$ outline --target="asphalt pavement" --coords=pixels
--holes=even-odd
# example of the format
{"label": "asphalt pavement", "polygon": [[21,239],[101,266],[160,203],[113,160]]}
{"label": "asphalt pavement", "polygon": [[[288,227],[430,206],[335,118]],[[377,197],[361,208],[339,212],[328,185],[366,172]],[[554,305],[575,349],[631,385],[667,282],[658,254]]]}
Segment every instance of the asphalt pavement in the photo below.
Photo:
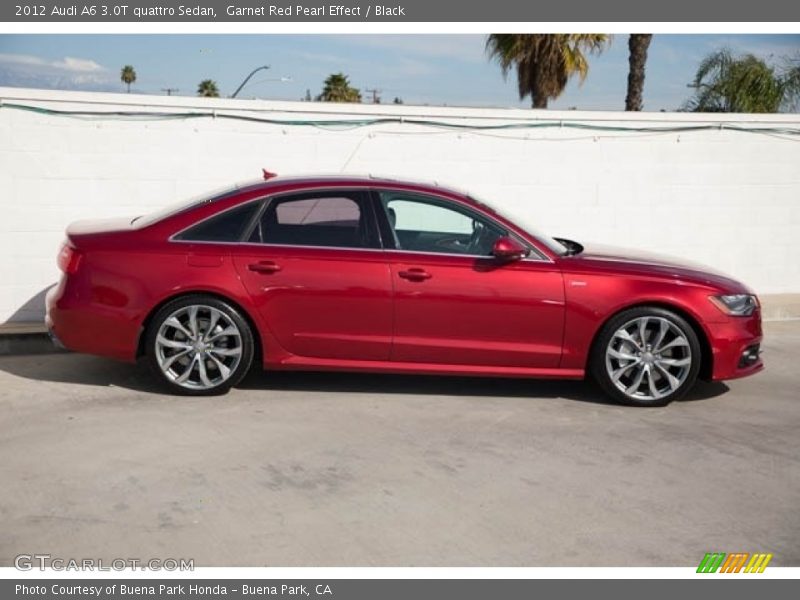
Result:
{"label": "asphalt pavement", "polygon": [[144,368],[71,353],[0,357],[0,566],[10,566],[18,554],[46,553],[61,558],[184,558],[203,566],[693,566],[709,551],[774,553],[772,565],[800,566],[800,321],[766,323],[765,371],[754,378],[701,386],[687,399],[661,409],[638,409],[609,404],[591,384],[572,382],[340,374],[254,373],[227,396],[199,399],[164,396]]}

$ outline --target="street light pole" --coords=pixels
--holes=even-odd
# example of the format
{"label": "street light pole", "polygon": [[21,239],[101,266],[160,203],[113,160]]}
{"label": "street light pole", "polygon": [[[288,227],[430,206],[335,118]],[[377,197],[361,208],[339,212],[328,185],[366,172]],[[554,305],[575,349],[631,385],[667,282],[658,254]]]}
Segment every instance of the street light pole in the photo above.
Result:
{"label": "street light pole", "polygon": [[255,73],[261,70],[266,70],[270,68],[270,66],[267,65],[258,67],[251,72],[244,80],[232,95],[231,98],[235,98],[241,90],[247,83],[252,77]]}

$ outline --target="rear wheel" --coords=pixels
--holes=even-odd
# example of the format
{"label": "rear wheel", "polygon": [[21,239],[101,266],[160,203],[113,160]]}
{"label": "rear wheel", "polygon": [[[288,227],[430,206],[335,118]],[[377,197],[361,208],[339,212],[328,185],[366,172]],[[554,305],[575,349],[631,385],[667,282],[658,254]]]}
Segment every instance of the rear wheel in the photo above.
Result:
{"label": "rear wheel", "polygon": [[162,382],[174,393],[186,395],[208,395],[225,393],[242,379],[249,369],[252,362],[254,349],[253,334],[247,322],[237,310],[223,301],[208,295],[194,295],[177,299],[163,306],[152,320],[146,335],[146,352],[148,363]]}
{"label": "rear wheel", "polygon": [[639,406],[663,406],[685,394],[695,383],[701,366],[701,347],[697,336],[691,325],[679,315],[671,311],[656,307],[637,307],[618,314],[605,325],[593,349],[590,368],[593,376],[606,393],[624,404]]}

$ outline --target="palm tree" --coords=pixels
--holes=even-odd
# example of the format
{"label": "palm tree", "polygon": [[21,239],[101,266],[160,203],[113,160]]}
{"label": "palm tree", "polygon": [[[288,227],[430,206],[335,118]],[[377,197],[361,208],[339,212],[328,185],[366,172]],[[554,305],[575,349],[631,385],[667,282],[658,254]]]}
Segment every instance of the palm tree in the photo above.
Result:
{"label": "palm tree", "polygon": [[499,60],[504,78],[512,68],[516,68],[520,100],[531,95],[533,108],[547,108],[549,99],[555,99],[562,93],[571,77],[577,74],[583,83],[588,73],[588,62],[584,52],[599,53],[605,48],[609,41],[609,36],[605,34],[490,34],[486,42],[486,49],[490,57]]}
{"label": "palm tree", "polygon": [[782,67],[773,67],[751,53],[736,58],[728,49],[722,49],[709,55],[700,63],[693,82],[688,86],[696,89],[694,94],[684,105],[682,109],[697,112],[775,113],[783,109],[792,109],[800,95],[800,67],[787,60]]}
{"label": "palm tree", "polygon": [[351,87],[348,77],[341,72],[332,74],[324,81],[324,86],[322,92],[317,98],[318,101],[333,102],[345,102],[356,103],[361,102],[361,95],[359,89]]}
{"label": "palm tree", "polygon": [[629,53],[629,68],[627,93],[625,103],[626,106],[625,111],[641,111],[643,106],[643,92],[645,77],[645,68],[648,50],[652,38],[652,34],[630,34],[628,41]]}
{"label": "palm tree", "polygon": [[218,97],[220,96],[218,88],[216,82],[210,79],[206,79],[199,83],[197,91],[197,95],[201,97]]}
{"label": "palm tree", "polygon": [[130,87],[136,80],[137,76],[133,66],[129,65],[125,65],[121,70],[121,81],[127,85],[127,92],[130,93]]}

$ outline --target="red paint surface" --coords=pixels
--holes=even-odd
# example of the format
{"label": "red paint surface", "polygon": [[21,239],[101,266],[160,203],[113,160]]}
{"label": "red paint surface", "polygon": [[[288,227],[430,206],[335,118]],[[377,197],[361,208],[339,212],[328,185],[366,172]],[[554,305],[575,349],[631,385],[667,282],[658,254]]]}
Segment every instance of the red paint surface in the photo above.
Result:
{"label": "red paint surface", "polygon": [[[736,367],[742,349],[761,340],[760,313],[747,317],[727,317],[707,299],[714,294],[750,293],[742,284],[703,267],[667,258],[591,246],[576,256],[557,256],[535,237],[466,196],[434,186],[368,179],[285,179],[277,178],[192,208],[143,228],[127,219],[79,222],[67,229],[68,243],[81,257],[47,296],[48,324],[63,343],[72,350],[133,361],[148,317],[166,300],[191,292],[214,293],[238,305],[255,326],[263,348],[264,368],[380,371],[579,378],[584,374],[591,345],[602,325],[615,313],[632,306],[653,304],[675,309],[690,319],[712,353],[711,378],[726,379],[749,375],[763,368],[761,361],[743,370]],[[465,205],[502,225],[541,253],[545,259],[512,261],[375,248],[367,250],[222,243],[172,242],[169,237],[200,220],[246,201],[278,194],[321,188],[395,189],[434,195]]]}

